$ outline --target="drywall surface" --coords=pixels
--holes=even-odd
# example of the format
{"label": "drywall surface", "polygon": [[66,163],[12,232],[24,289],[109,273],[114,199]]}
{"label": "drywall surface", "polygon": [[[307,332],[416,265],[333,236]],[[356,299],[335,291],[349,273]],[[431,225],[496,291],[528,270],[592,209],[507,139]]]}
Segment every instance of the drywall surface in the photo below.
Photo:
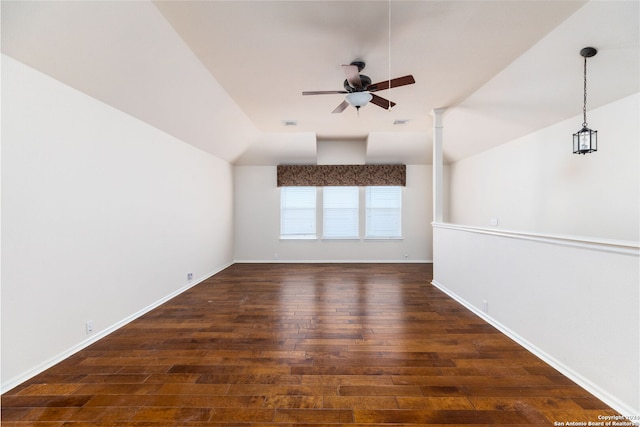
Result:
{"label": "drywall surface", "polygon": [[86,94],[228,162],[234,162],[259,136],[259,132],[234,101],[151,1],[2,1],[2,52]]}
{"label": "drywall surface", "polygon": [[[94,337],[219,270],[232,261],[233,233],[233,175],[231,165],[79,92],[4,55],[2,61],[2,377],[3,390],[29,377],[58,359],[83,346]],[[92,321],[94,334],[86,334],[86,321]]]}
{"label": "drywall surface", "polygon": [[434,230],[434,283],[584,387],[625,415],[638,415],[640,408],[640,265],[637,246],[624,243],[600,242],[562,236],[525,234],[436,223]]}
{"label": "drywall surface", "polygon": [[625,415],[637,415],[640,411],[640,266],[639,258],[640,140],[639,94],[635,94],[589,112],[589,126],[599,131],[598,151],[584,156],[572,154],[572,134],[581,127],[583,117],[579,116],[449,165],[449,223],[434,224],[434,283]]}
{"label": "drywall surface", "polygon": [[[247,262],[264,261],[362,261],[417,262],[431,261],[431,219],[432,215],[431,202],[431,166],[423,165],[407,165],[407,186],[403,188],[403,240],[324,240],[320,238],[313,240],[280,240],[280,190],[276,185],[276,166],[238,166],[234,167],[235,203],[235,260]],[[364,227],[364,215],[361,203],[360,228]],[[320,235],[320,217],[317,230]]]}
{"label": "drywall surface", "polygon": [[482,227],[491,225],[490,219],[497,219],[498,228],[558,234],[566,234],[632,241],[640,241],[640,111],[640,96],[636,94],[588,112],[589,126],[598,131],[598,151],[587,155],[572,154],[572,134],[581,128],[582,116],[572,118],[495,148],[452,164],[450,170],[449,222]]}

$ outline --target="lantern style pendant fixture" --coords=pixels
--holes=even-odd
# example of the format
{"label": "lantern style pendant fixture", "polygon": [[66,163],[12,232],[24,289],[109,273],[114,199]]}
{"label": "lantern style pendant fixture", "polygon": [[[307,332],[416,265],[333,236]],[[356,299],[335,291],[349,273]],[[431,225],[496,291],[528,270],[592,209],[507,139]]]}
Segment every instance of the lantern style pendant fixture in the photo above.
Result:
{"label": "lantern style pendant fixture", "polygon": [[585,47],[580,51],[580,55],[584,58],[584,89],[583,120],[582,129],[573,135],[573,154],[584,154],[597,151],[597,131],[589,129],[587,126],[586,112],[587,96],[587,79],[586,75],[587,69],[587,58],[595,56],[597,51],[594,47]]}

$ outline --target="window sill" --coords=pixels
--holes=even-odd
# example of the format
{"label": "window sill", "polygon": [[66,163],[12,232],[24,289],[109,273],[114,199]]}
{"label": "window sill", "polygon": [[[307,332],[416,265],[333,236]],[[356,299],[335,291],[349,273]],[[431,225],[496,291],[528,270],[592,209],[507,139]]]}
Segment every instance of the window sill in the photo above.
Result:
{"label": "window sill", "polygon": [[322,237],[322,240],[326,240],[333,241],[340,240],[359,241],[360,239],[360,237],[356,236],[352,237]]}
{"label": "window sill", "polygon": [[334,241],[401,241],[405,239],[402,237],[352,237],[322,237],[320,238],[316,236],[280,236],[278,240],[311,240]]}
{"label": "window sill", "polygon": [[401,241],[405,239],[402,237],[365,237],[364,240],[371,241],[377,241],[375,240],[382,241]]}

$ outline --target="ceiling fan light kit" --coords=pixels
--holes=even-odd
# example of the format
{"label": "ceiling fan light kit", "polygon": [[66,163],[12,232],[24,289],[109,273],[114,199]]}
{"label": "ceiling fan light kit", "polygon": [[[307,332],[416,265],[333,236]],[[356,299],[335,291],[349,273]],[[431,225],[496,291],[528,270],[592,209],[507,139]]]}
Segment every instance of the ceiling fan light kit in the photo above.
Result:
{"label": "ceiling fan light kit", "polygon": [[373,81],[369,77],[359,73],[365,68],[365,63],[361,61],[354,61],[349,65],[342,65],[346,78],[343,84],[344,90],[334,91],[305,91],[301,93],[305,95],[340,94],[345,94],[345,100],[334,109],[331,113],[342,113],[349,105],[353,106],[358,110],[370,102],[384,109],[390,109],[396,104],[393,102],[377,95],[372,92],[403,86],[416,83],[413,76],[409,75],[376,83],[370,83]]}
{"label": "ceiling fan light kit", "polygon": [[368,92],[364,91],[365,92],[355,92],[347,94],[345,98],[350,105],[355,107],[358,109],[363,106],[367,104],[368,102],[372,100],[373,96]]}

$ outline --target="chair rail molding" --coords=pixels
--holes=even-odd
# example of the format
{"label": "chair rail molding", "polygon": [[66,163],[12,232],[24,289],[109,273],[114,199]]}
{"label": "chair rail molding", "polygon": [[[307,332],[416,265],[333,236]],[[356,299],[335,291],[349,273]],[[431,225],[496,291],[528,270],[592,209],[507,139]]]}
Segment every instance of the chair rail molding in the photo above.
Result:
{"label": "chair rail molding", "polygon": [[623,240],[605,239],[591,237],[556,234],[539,233],[501,229],[469,226],[440,222],[432,222],[433,228],[447,229],[467,232],[523,240],[527,240],[550,244],[566,246],[624,254],[640,257],[640,242],[636,242]]}

